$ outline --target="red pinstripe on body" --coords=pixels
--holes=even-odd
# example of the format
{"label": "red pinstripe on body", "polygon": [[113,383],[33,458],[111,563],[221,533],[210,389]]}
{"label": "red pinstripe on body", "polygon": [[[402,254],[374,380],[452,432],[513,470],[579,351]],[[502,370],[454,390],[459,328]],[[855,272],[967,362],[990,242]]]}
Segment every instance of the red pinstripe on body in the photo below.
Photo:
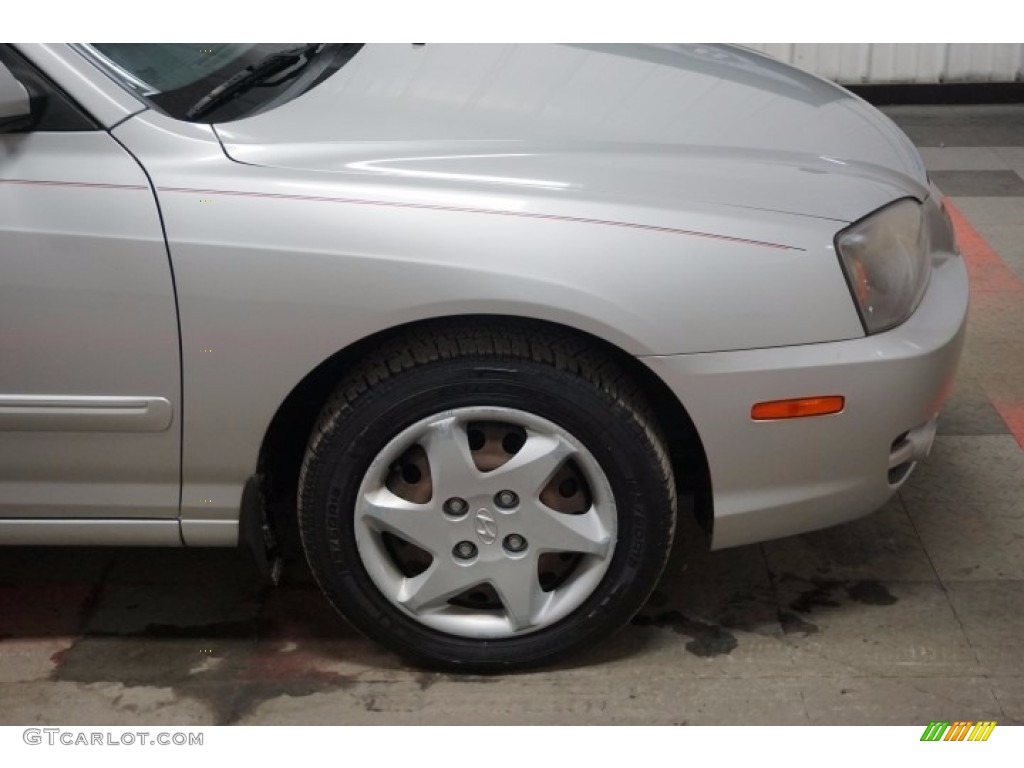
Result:
{"label": "red pinstripe on body", "polygon": [[806,249],[782,244],[698,231],[619,221],[528,212],[404,202],[318,196],[208,189],[168,187],[158,187],[161,192],[207,195],[237,196],[270,199],[275,199],[411,209],[517,217],[564,222],[620,227],[655,232],[704,238],[776,249],[802,251]]}
{"label": "red pinstripe on body", "polygon": [[[654,232],[704,238],[783,250],[803,251],[803,248],[776,243],[699,231],[620,221],[539,213],[417,203],[274,193],[247,192],[243,191],[169,187],[159,187],[161,192],[234,196],[371,206],[506,216],[626,228]],[[127,190],[148,190],[145,185],[134,185],[46,180],[0,179],[0,184],[96,189]]]}
{"label": "red pinstripe on body", "polygon": [[67,181],[45,180],[7,179],[0,179],[0,184],[7,184],[31,186],[61,187],[72,188],[101,189],[124,190],[148,190],[148,187],[143,185],[133,185]]}

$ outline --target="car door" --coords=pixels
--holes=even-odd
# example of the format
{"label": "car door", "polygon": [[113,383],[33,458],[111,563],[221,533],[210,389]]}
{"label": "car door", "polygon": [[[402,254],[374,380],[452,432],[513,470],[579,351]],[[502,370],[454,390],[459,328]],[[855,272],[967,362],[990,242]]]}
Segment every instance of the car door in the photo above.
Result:
{"label": "car door", "polygon": [[173,279],[155,196],[144,171],[132,155],[10,46],[0,46],[0,59],[33,96],[34,125],[17,133],[0,133],[0,543],[10,539],[5,520],[122,519],[177,518],[179,508],[181,396],[180,354]]}

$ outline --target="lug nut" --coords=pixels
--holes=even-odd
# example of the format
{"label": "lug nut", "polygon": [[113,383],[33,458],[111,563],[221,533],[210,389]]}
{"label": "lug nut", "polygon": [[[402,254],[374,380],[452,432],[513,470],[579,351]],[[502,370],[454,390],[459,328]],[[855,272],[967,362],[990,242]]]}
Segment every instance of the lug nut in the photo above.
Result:
{"label": "lug nut", "polygon": [[494,499],[496,506],[506,509],[514,507],[518,504],[519,498],[516,493],[510,490],[502,490],[496,494]]}
{"label": "lug nut", "polygon": [[461,541],[453,547],[453,552],[456,557],[460,559],[467,560],[473,558],[477,553],[477,549],[476,545],[469,541]]}
{"label": "lug nut", "polygon": [[527,548],[527,540],[522,536],[518,534],[510,534],[504,538],[504,546],[508,551],[516,553],[521,552]]}
{"label": "lug nut", "polygon": [[468,504],[464,499],[457,497],[453,497],[444,502],[443,509],[446,514],[453,516],[461,516],[468,510]]}

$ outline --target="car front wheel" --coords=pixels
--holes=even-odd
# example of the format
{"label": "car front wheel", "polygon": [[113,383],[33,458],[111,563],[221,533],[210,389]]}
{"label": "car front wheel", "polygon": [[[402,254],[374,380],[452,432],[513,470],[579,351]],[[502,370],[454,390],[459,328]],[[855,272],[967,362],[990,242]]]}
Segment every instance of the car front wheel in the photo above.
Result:
{"label": "car front wheel", "polygon": [[495,323],[493,327],[466,329],[453,325],[390,340],[346,379],[325,406],[310,441],[300,477],[299,516],[303,544],[314,575],[335,607],[364,633],[420,664],[471,671],[501,671],[544,663],[596,641],[629,620],[656,585],[671,546],[675,519],[674,483],[665,448],[641,393],[616,365],[575,336],[539,327],[526,332]]}

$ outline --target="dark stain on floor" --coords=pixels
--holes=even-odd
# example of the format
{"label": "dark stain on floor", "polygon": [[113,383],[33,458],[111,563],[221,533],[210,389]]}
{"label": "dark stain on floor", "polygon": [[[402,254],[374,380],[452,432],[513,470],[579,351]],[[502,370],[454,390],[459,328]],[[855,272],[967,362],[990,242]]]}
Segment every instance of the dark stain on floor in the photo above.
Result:
{"label": "dark stain on floor", "polygon": [[860,603],[870,605],[887,606],[896,603],[898,599],[888,591],[884,585],[876,581],[864,580],[847,586],[847,592],[850,598]]}
{"label": "dark stain on floor", "polygon": [[[270,591],[240,578],[214,601],[195,600],[189,584],[113,585],[99,602],[93,592],[76,596],[92,615],[77,643],[53,655],[54,680],[82,683],[113,682],[129,687],[154,687],[172,690],[176,698],[187,697],[207,705],[218,725],[241,722],[264,702],[281,696],[300,697],[348,688],[370,712],[379,709],[382,700],[355,687],[374,680],[365,676],[364,671],[400,667],[424,692],[440,681],[495,683],[501,676],[452,675],[404,667],[390,655],[370,644],[339,618],[320,593],[309,586],[284,586]],[[656,592],[632,624],[666,628],[687,638],[686,651],[704,659],[728,655],[738,647],[737,631],[807,636],[820,630],[807,616],[814,611],[849,604],[892,605],[897,599],[878,581],[809,580],[786,574],[770,588],[747,585],[725,599],[715,600],[710,615],[695,619],[691,610],[674,608],[665,592]],[[78,610],[68,610],[69,622],[79,627]],[[346,663],[349,658],[362,660],[356,668]],[[790,598],[780,603],[779,589]]]}
{"label": "dark stain on floor", "polygon": [[118,682],[128,687],[144,686],[173,689],[176,696],[185,696],[202,701],[213,712],[217,725],[236,723],[266,700],[284,695],[299,697],[350,686],[355,682],[351,677],[321,670],[305,668],[298,674],[290,674],[287,662],[289,654],[278,642],[261,642],[254,638],[224,640],[218,637],[201,635],[197,628],[177,628],[181,633],[175,637],[126,636],[122,637],[87,636],[70,648],[55,655],[57,664],[53,679],[81,683]]}
{"label": "dark stain on floor", "polygon": [[[147,607],[115,606],[100,624],[115,627],[144,627],[139,631],[107,632],[92,630],[69,648],[54,655],[54,680],[83,683],[114,682],[130,687],[147,686],[173,689],[175,696],[199,700],[210,709],[217,724],[234,724],[268,700],[281,696],[302,697],[321,692],[349,688],[357,682],[356,676],[330,671],[334,662],[348,658],[363,658],[373,651],[336,615],[319,592],[305,589],[280,589],[254,604],[243,589],[238,597],[242,615],[252,607],[251,615],[231,621],[169,623],[165,620],[143,623],[133,618]],[[123,615],[134,617],[129,621],[117,621]],[[432,681],[422,677],[421,685],[425,687]]]}
{"label": "dark stain on floor", "polygon": [[415,676],[416,681],[421,691],[425,691],[434,685],[441,676],[439,673],[421,672]]}
{"label": "dark stain on floor", "polygon": [[737,647],[738,643],[735,637],[720,626],[689,618],[678,611],[673,610],[650,616],[641,615],[634,618],[632,623],[637,626],[668,627],[677,633],[692,638],[685,646],[689,652],[700,657],[710,657],[729,654]]}
{"label": "dark stain on floor", "polygon": [[794,613],[778,610],[777,617],[784,634],[800,634],[807,635],[819,632],[819,627],[812,623],[806,621]]}
{"label": "dark stain on floor", "polygon": [[330,682],[319,680],[294,680],[283,684],[279,681],[248,681],[238,685],[226,685],[213,687],[201,686],[190,690],[188,694],[204,701],[214,713],[218,725],[228,725],[236,723],[255,710],[264,702],[285,695],[292,697],[301,697],[332,690],[351,687],[354,681],[336,675],[334,680]]}
{"label": "dark stain on floor", "polygon": [[710,621],[728,630],[762,634],[775,634],[777,618],[777,600],[771,589],[753,588],[736,592],[726,599],[715,605],[713,614]]}
{"label": "dark stain on floor", "polygon": [[819,626],[807,619],[807,615],[821,609],[838,608],[851,602],[874,606],[888,606],[897,603],[897,598],[880,582],[872,580],[847,581],[820,579],[808,580],[786,573],[781,579],[784,594],[792,595],[794,586],[801,587],[794,598],[780,604],[777,597],[756,590],[737,594],[720,604],[711,622],[694,619],[677,610],[643,613],[633,620],[633,625],[664,627],[691,638],[685,648],[696,656],[706,657],[729,654],[739,645],[733,631],[777,634],[806,636],[820,632]]}
{"label": "dark stain on floor", "polygon": [[835,594],[841,583],[833,581],[818,580],[812,582],[813,586],[802,592],[789,605],[790,609],[798,613],[811,613],[815,608],[830,607],[835,608],[841,605]]}
{"label": "dark stain on floor", "polygon": [[[234,621],[172,624],[163,622],[116,621],[121,612],[133,615],[146,607],[119,606],[104,624],[111,626],[142,627],[139,631],[89,632],[71,647],[53,654],[53,680],[81,683],[114,682],[129,687],[171,688],[176,698],[187,697],[207,705],[218,725],[236,724],[266,701],[282,696],[303,697],[318,693],[349,689],[363,681],[358,672],[341,674],[331,669],[347,659],[369,660],[367,670],[379,670],[400,664],[393,657],[369,643],[337,616],[318,590],[283,588],[269,594],[258,611],[248,618]],[[494,682],[497,677],[460,676],[402,667],[423,691],[443,680],[466,682]]]}
{"label": "dark stain on floor", "polygon": [[[843,601],[842,595],[843,591],[849,600],[866,605],[887,606],[895,604],[898,600],[883,584],[874,580],[862,580],[851,582],[832,580],[810,580],[811,587],[800,593],[789,605],[790,609],[798,613],[811,613],[817,608],[828,607],[839,608]],[[795,580],[790,574],[783,579]]]}

